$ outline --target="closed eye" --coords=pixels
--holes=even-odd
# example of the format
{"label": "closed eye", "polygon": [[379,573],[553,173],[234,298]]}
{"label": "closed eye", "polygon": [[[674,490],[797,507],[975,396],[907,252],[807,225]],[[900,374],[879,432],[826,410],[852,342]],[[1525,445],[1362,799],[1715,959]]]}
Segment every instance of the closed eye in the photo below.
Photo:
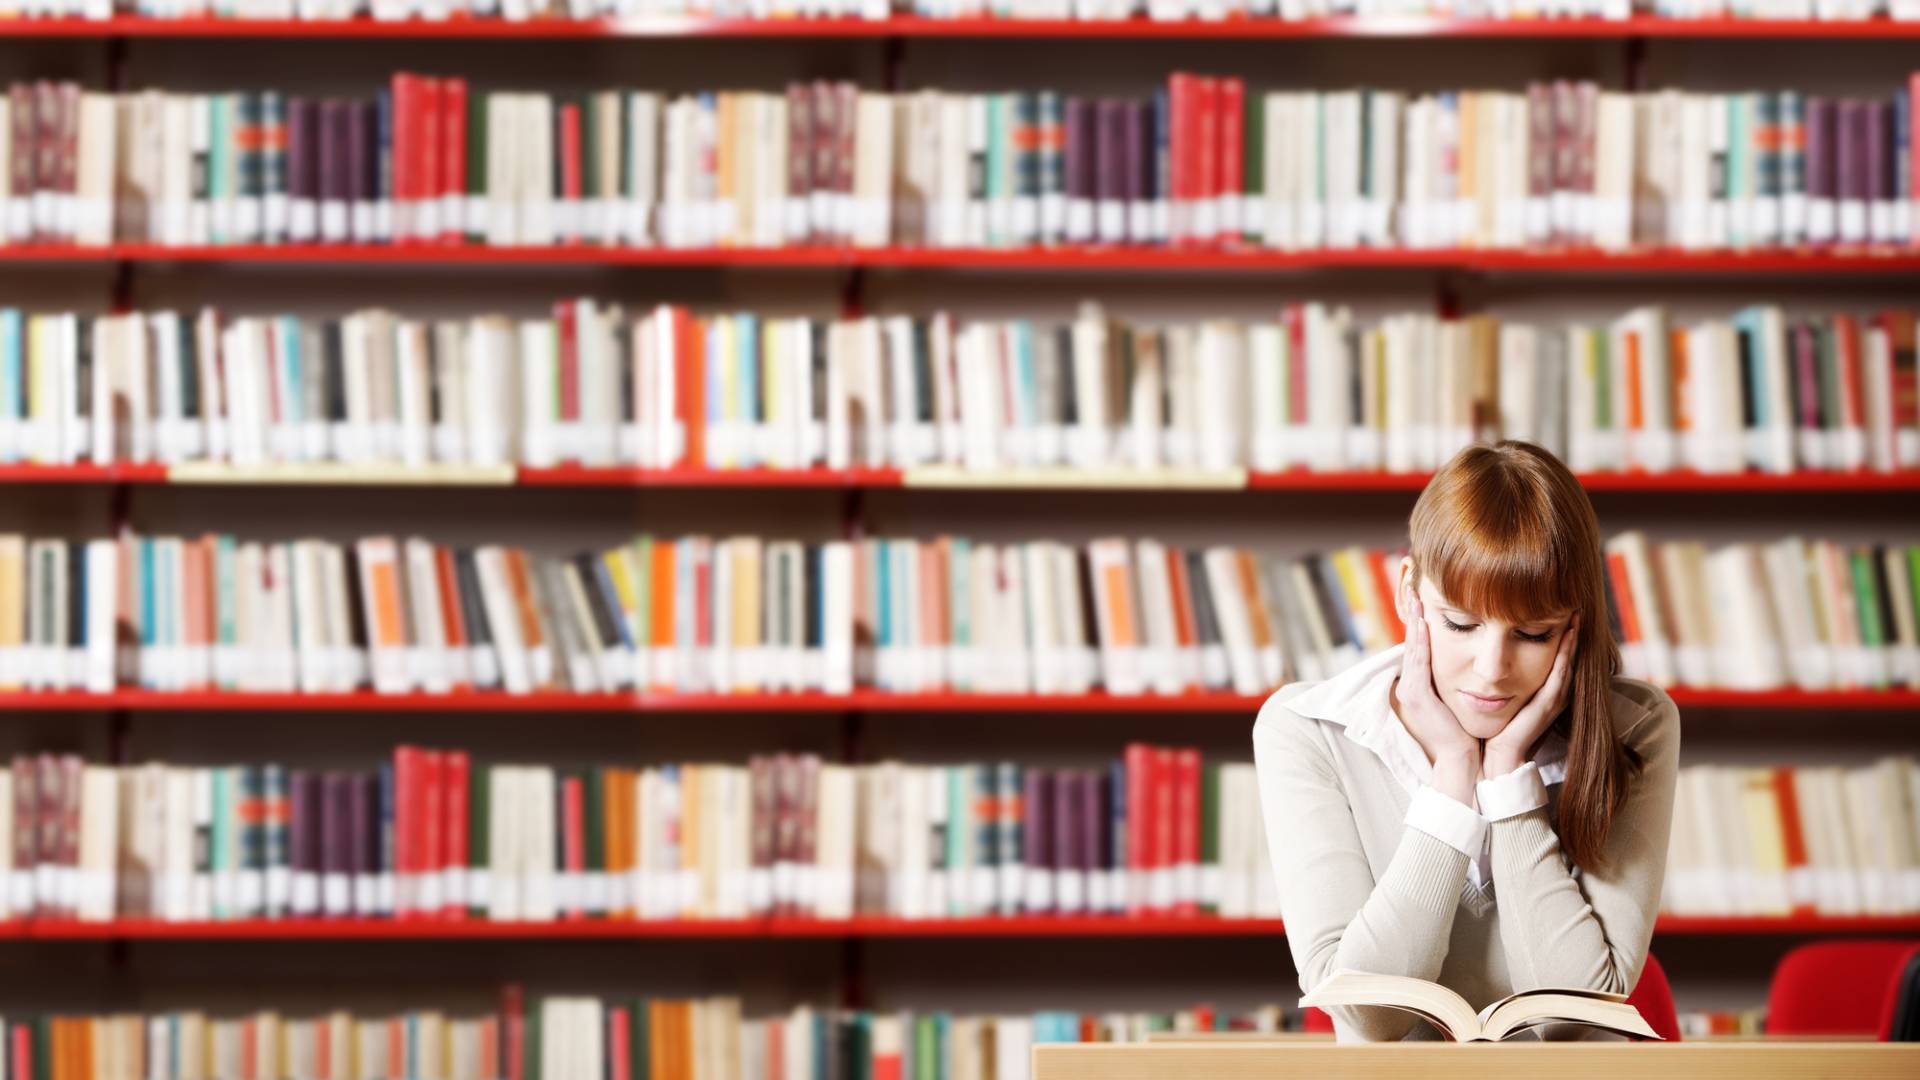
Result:
{"label": "closed eye", "polygon": [[[1523,640],[1534,643],[1545,643],[1551,640],[1553,632],[1549,631],[1538,634],[1533,634],[1522,631],[1516,630],[1516,635]],[[1441,618],[1444,626],[1449,630],[1458,633],[1465,633],[1477,628],[1478,624],[1458,624],[1443,614]]]}

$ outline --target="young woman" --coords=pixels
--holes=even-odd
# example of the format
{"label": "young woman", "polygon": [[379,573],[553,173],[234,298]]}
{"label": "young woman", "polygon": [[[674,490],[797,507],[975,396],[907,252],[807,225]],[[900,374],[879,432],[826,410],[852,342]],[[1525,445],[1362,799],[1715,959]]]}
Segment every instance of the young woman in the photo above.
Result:
{"label": "young woman", "polygon": [[[1410,554],[1396,566],[1395,602],[1407,639],[1328,680],[1284,686],[1265,701],[1254,728],[1254,745],[1265,827],[1289,943],[1303,993],[1340,968],[1408,976],[1445,984],[1477,1008],[1517,990],[1553,986],[1630,993],[1644,965],[1662,891],[1679,750],[1679,717],[1671,698],[1649,683],[1622,677],[1606,614],[1603,557],[1592,505],[1566,466],[1536,445],[1510,440],[1459,452],[1427,485],[1410,516]],[[1341,1041],[1437,1037],[1431,1026],[1397,1009],[1330,1008]]]}

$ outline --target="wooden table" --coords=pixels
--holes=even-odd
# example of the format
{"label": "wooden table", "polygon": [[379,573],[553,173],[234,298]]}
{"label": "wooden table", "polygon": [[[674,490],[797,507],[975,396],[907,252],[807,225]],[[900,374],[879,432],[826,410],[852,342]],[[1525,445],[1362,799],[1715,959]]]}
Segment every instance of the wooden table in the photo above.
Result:
{"label": "wooden table", "polygon": [[1772,1077],[1842,1080],[1917,1080],[1920,1076],[1920,1043],[1804,1042],[1559,1043],[1461,1044],[1436,1043],[1336,1044],[1318,1041],[1218,1040],[1136,1043],[1041,1044],[1032,1049],[1032,1080],[1455,1080],[1651,1080],[1668,1077],[1690,1080],[1761,1080]]}

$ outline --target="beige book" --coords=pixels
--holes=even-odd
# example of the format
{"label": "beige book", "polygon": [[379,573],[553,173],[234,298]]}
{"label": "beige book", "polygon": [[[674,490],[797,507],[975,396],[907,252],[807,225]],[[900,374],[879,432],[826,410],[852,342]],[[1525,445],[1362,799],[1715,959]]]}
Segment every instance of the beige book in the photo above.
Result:
{"label": "beige book", "polygon": [[1476,1013],[1458,993],[1438,984],[1413,978],[1341,970],[1301,998],[1301,1006],[1375,1006],[1399,1009],[1423,1017],[1455,1042],[1500,1041],[1540,1025],[1565,1022],[1585,1024],[1620,1033],[1654,1039],[1660,1038],[1626,999],[1626,995],[1579,988],[1537,988],[1498,999]]}

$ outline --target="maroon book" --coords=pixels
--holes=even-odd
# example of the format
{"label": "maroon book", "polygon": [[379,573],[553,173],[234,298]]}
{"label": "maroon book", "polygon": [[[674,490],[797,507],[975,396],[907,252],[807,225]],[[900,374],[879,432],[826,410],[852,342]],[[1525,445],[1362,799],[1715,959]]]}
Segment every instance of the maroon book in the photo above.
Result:
{"label": "maroon book", "polygon": [[[1035,767],[1024,768],[1021,805],[1023,821],[1016,823],[1021,830],[1023,863],[1028,872],[1051,874],[1057,867],[1053,830],[1053,795],[1055,778],[1051,770]],[[1024,896],[1019,907],[1024,908]]]}

